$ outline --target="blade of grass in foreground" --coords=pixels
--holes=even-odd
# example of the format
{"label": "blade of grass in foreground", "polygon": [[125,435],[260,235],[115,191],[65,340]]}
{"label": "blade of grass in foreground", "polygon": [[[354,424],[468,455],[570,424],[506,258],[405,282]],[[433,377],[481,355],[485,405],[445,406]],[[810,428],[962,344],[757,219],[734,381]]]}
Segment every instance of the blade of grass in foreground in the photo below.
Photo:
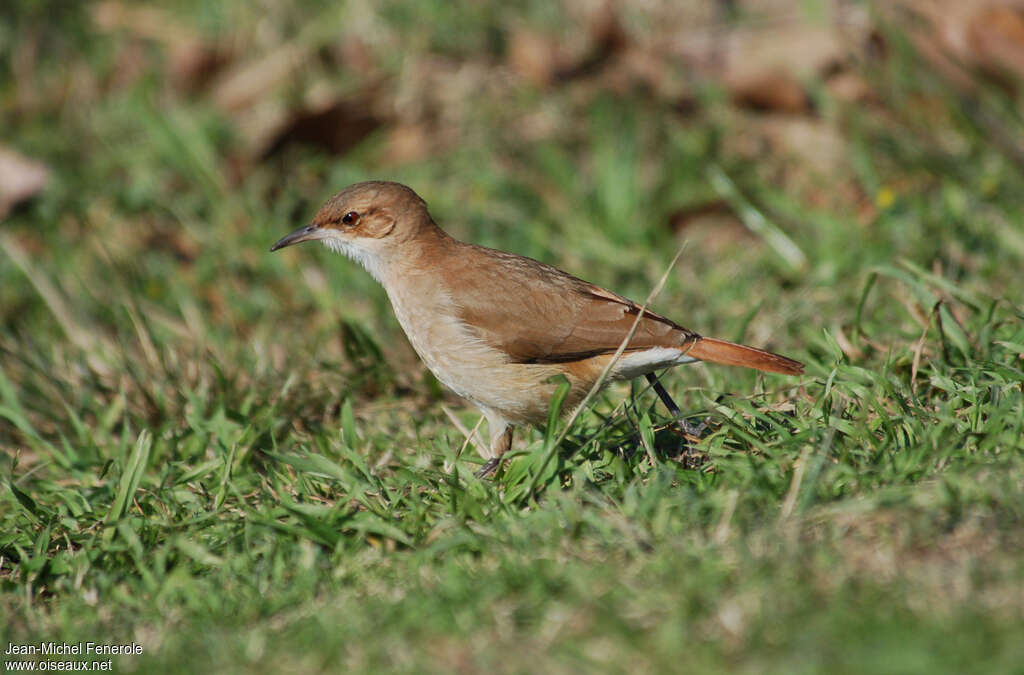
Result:
{"label": "blade of grass in foreground", "polygon": [[[125,514],[127,507],[137,490],[149,462],[152,440],[152,434],[147,430],[143,430],[139,435],[120,478],[116,497],[106,518],[107,524],[118,520]],[[107,531],[112,533],[112,529]]]}

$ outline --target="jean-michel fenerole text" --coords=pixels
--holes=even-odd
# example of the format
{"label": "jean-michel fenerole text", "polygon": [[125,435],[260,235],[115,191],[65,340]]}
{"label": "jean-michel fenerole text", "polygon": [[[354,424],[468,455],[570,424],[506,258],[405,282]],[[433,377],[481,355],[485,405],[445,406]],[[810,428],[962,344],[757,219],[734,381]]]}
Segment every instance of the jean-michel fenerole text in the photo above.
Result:
{"label": "jean-michel fenerole text", "polygon": [[136,643],[124,644],[112,644],[98,643],[89,641],[70,643],[53,641],[27,644],[21,644],[9,643],[4,653],[8,656],[15,655],[19,656],[34,655],[47,656],[56,655],[60,656],[65,655],[100,656],[117,655],[137,655],[142,654],[142,646]]}

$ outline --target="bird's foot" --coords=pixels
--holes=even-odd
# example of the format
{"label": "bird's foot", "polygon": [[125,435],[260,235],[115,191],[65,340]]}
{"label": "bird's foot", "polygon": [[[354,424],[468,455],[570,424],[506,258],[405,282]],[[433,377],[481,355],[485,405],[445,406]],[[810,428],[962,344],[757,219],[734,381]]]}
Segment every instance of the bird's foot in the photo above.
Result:
{"label": "bird's foot", "polygon": [[673,418],[675,426],[681,434],[683,438],[678,451],[674,457],[686,468],[699,468],[704,465],[707,460],[707,456],[696,449],[692,443],[699,441],[712,422],[710,416],[695,424],[685,417],[683,412],[660,383],[656,375],[652,373],[647,373],[646,378]]}
{"label": "bird's foot", "polygon": [[683,436],[679,452],[676,456],[676,460],[680,462],[685,469],[698,469],[707,462],[707,456],[696,448],[694,443],[699,441],[710,424],[711,418],[707,417],[698,423],[691,422],[688,418],[677,417],[674,424]]}
{"label": "bird's foot", "polygon": [[711,420],[710,416],[696,424],[685,418],[678,418],[675,420],[680,430],[685,436],[690,437],[694,440],[699,440],[709,426]]}
{"label": "bird's foot", "polygon": [[474,475],[478,478],[483,478],[495,472],[500,466],[502,461],[502,457],[491,457]]}

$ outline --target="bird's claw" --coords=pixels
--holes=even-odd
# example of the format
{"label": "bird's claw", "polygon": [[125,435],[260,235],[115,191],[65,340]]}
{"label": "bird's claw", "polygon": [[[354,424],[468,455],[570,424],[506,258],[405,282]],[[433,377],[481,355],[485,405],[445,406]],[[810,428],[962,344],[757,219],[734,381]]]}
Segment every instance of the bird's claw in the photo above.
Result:
{"label": "bird's claw", "polygon": [[495,472],[501,464],[501,457],[493,457],[486,462],[474,475],[478,478],[483,478]]}

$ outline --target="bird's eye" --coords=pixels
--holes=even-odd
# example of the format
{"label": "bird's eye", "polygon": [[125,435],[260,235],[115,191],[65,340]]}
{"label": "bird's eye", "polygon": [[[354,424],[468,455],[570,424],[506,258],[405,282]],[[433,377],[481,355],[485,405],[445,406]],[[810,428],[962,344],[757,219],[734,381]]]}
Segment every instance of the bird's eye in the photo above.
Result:
{"label": "bird's eye", "polygon": [[342,223],[348,226],[354,225],[359,219],[359,214],[354,211],[350,211],[344,215],[342,219]]}

